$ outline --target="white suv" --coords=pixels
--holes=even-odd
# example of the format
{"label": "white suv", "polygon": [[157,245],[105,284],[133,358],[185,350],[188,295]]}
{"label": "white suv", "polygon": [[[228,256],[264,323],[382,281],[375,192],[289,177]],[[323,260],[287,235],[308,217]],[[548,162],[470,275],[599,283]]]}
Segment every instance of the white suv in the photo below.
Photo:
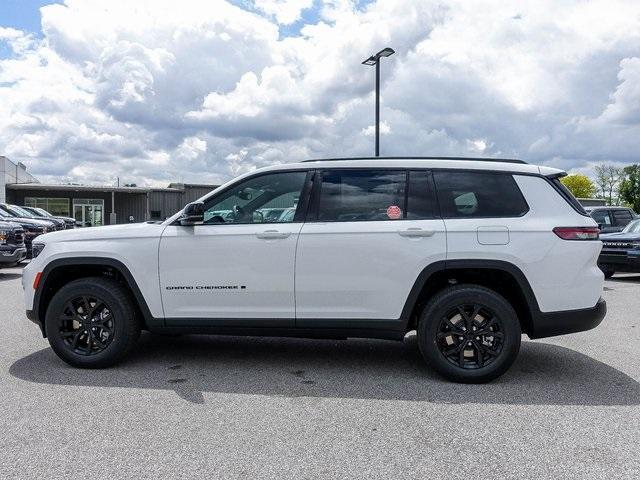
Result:
{"label": "white suv", "polygon": [[[517,356],[522,334],[537,338],[587,330],[599,325],[607,309],[601,297],[604,276],[596,264],[601,245],[596,224],[558,180],[565,172],[512,160],[442,158],[325,159],[275,166],[248,173],[224,185],[161,224],[147,223],[55,232],[39,238],[34,245],[34,259],[23,272],[27,316],[38,324],[58,356],[77,367],[109,367],[133,349],[140,331],[337,338],[360,337],[402,340],[409,331],[416,330],[420,351],[435,371],[456,382],[486,382],[505,372]],[[284,215],[264,215],[272,211],[288,212]]]}

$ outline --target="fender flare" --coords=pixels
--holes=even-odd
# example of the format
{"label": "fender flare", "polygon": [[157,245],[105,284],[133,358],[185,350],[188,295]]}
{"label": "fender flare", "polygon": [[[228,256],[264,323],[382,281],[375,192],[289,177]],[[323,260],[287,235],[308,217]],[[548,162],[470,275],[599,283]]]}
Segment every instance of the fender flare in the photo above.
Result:
{"label": "fender flare", "polygon": [[413,311],[419,299],[420,294],[434,274],[450,270],[465,269],[486,269],[499,270],[509,274],[515,279],[523,295],[531,313],[531,317],[535,320],[540,314],[539,306],[534,293],[524,273],[515,265],[507,261],[495,260],[473,259],[458,259],[452,260],[437,261],[424,268],[417,278],[408,296],[402,311],[401,318],[408,322]]}
{"label": "fender flare", "polygon": [[144,322],[148,326],[158,322],[152,315],[145,299],[135,279],[128,268],[121,261],[108,257],[71,257],[57,259],[52,261],[46,265],[42,272],[40,283],[34,295],[34,308],[33,317],[42,325],[44,325],[44,312],[42,312],[42,295],[47,284],[48,279],[52,272],[61,267],[76,266],[100,266],[112,268],[120,273],[123,277],[134,297],[142,313]]}

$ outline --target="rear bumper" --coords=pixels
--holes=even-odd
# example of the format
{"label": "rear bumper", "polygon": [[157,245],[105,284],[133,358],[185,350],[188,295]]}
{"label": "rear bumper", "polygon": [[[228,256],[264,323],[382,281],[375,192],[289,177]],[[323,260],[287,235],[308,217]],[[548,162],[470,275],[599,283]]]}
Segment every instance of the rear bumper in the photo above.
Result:
{"label": "rear bumper", "polygon": [[585,309],[563,311],[551,312],[539,312],[533,320],[533,329],[528,335],[531,339],[548,337],[579,332],[589,330],[598,326],[604,318],[607,310],[605,301],[601,297],[594,307]]}
{"label": "rear bumper", "polygon": [[12,250],[8,249],[4,250],[0,250],[0,265],[5,264],[12,264],[23,260],[27,257],[27,252],[26,247],[18,247]]}

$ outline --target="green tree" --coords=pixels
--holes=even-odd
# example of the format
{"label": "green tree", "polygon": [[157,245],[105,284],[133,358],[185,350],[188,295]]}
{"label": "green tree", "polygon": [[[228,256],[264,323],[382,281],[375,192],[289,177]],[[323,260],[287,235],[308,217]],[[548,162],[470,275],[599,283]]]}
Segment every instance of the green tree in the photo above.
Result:
{"label": "green tree", "polygon": [[634,164],[623,169],[624,175],[620,188],[620,196],[623,201],[632,207],[635,212],[640,212],[640,165]]}
{"label": "green tree", "polygon": [[596,189],[590,178],[584,175],[578,174],[572,174],[561,179],[561,181],[572,193],[577,198],[591,198],[594,196]]}

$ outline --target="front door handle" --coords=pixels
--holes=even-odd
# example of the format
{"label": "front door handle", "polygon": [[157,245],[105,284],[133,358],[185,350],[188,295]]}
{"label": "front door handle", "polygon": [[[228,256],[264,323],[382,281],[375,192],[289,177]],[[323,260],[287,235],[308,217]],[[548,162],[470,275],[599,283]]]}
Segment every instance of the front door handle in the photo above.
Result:
{"label": "front door handle", "polygon": [[256,233],[257,238],[262,239],[284,239],[290,236],[292,234],[289,232],[281,232],[277,230],[266,230],[266,231],[258,233]]}
{"label": "front door handle", "polygon": [[400,236],[407,237],[430,237],[435,234],[435,230],[424,230],[420,228],[414,228],[409,228],[405,230],[399,230],[398,233]]}

